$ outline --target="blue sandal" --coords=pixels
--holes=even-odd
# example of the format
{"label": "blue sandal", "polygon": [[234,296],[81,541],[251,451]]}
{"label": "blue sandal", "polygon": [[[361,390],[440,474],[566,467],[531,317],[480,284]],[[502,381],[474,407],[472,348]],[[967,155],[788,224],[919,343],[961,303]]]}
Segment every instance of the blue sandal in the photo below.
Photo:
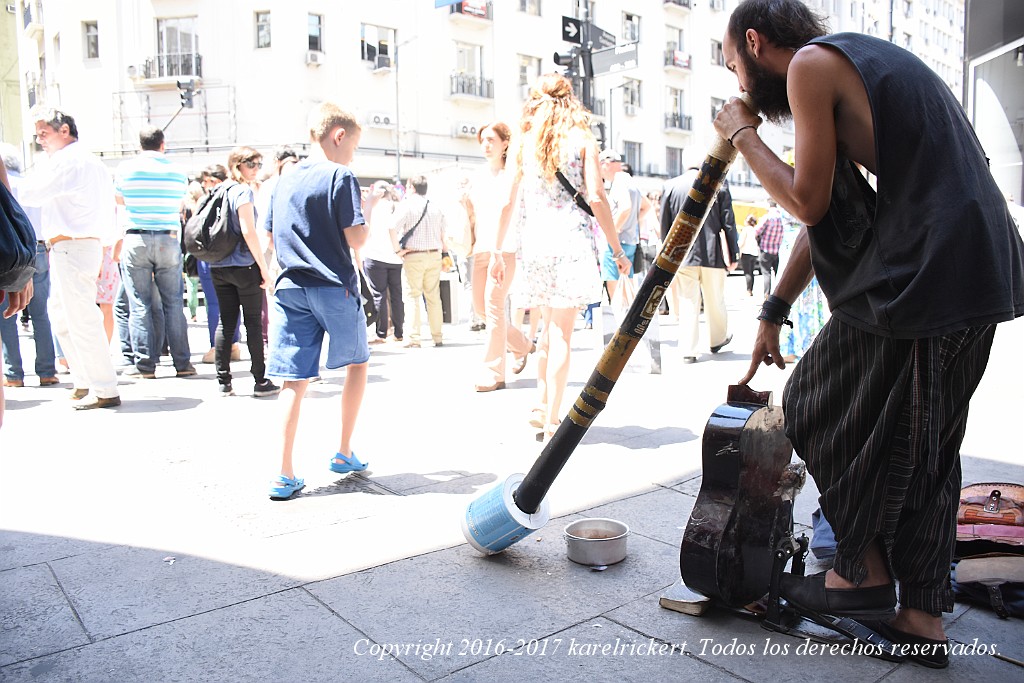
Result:
{"label": "blue sandal", "polygon": [[280,474],[272,483],[270,490],[270,500],[283,500],[287,499],[304,488],[304,480],[300,478],[291,479]]}
{"label": "blue sandal", "polygon": [[[339,452],[331,458],[330,469],[332,472],[339,473],[361,472],[367,469],[369,463],[362,463],[356,456],[354,452],[349,456],[346,457]],[[342,462],[337,462],[339,460]]]}

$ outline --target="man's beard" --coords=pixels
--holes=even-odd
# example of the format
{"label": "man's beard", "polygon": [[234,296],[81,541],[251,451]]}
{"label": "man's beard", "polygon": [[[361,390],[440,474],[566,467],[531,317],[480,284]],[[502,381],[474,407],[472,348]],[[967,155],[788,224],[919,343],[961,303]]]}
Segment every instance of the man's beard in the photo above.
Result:
{"label": "man's beard", "polygon": [[791,118],[792,114],[788,98],[786,77],[777,75],[770,72],[754,60],[746,50],[740,50],[748,83],[747,91],[752,97],[762,116],[772,122],[778,124]]}

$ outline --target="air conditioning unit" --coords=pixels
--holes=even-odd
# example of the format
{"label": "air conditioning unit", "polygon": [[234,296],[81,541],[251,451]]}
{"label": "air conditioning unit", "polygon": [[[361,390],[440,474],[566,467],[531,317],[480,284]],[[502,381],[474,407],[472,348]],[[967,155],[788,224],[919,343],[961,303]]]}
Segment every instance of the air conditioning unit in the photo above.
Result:
{"label": "air conditioning unit", "polygon": [[711,0],[711,7],[713,10],[722,11],[724,8],[724,0]]}
{"label": "air conditioning unit", "polygon": [[322,52],[314,50],[306,51],[305,63],[308,65],[320,66],[322,64],[324,56]]}
{"label": "air conditioning unit", "polygon": [[373,72],[386,72],[391,70],[391,60],[389,55],[377,55],[374,64]]}
{"label": "air conditioning unit", "polygon": [[367,115],[367,122],[370,127],[377,128],[394,128],[394,118],[389,113],[383,112],[372,112]]}
{"label": "air conditioning unit", "polygon": [[454,133],[456,137],[473,138],[477,138],[478,126],[474,124],[466,122],[462,122],[456,124]]}
{"label": "air conditioning unit", "polygon": [[631,116],[635,116],[637,113],[637,109],[636,105],[627,103],[624,106],[624,111],[625,115]]}
{"label": "air conditioning unit", "polygon": [[16,5],[14,4],[7,4],[6,7],[8,13],[15,14],[16,12]]}

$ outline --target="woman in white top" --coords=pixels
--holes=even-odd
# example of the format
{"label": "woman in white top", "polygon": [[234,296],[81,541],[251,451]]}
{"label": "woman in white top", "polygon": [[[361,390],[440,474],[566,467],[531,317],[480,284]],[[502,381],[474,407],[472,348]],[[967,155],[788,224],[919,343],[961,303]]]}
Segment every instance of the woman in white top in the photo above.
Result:
{"label": "woman in white top", "polygon": [[369,235],[365,244],[358,252],[379,315],[376,324],[376,336],[368,342],[372,345],[384,343],[388,335],[389,323],[393,326],[395,341],[402,342],[404,331],[404,306],[402,296],[402,260],[395,252],[389,231],[393,222],[392,217],[398,200],[396,192],[388,182],[382,180],[374,183],[364,203],[364,218],[369,228]]}
{"label": "woman in white top", "polygon": [[[517,237],[514,230],[508,230],[499,244],[498,234],[502,211],[508,202],[512,179],[505,170],[511,131],[506,123],[496,122],[480,127],[478,137],[482,152],[488,163],[487,168],[475,177],[467,195],[474,235],[472,285],[475,310],[484,312],[488,338],[482,371],[475,387],[477,392],[488,392],[505,388],[506,347],[517,359],[513,372],[517,375],[525,366],[525,360],[535,347],[519,328],[508,324],[506,313],[506,302],[516,266]],[[502,278],[489,277],[488,272],[492,259],[501,260],[504,273]]]}

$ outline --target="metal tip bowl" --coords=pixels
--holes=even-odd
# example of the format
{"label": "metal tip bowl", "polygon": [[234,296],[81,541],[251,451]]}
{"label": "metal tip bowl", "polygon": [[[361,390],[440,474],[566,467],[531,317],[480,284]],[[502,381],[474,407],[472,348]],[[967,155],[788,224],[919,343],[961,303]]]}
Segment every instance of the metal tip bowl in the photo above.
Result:
{"label": "metal tip bowl", "polygon": [[590,566],[612,565],[625,559],[627,552],[627,538],[630,532],[628,525],[620,521],[607,518],[587,518],[572,522],[566,526],[563,532],[566,541],[568,559],[579,564]]}

